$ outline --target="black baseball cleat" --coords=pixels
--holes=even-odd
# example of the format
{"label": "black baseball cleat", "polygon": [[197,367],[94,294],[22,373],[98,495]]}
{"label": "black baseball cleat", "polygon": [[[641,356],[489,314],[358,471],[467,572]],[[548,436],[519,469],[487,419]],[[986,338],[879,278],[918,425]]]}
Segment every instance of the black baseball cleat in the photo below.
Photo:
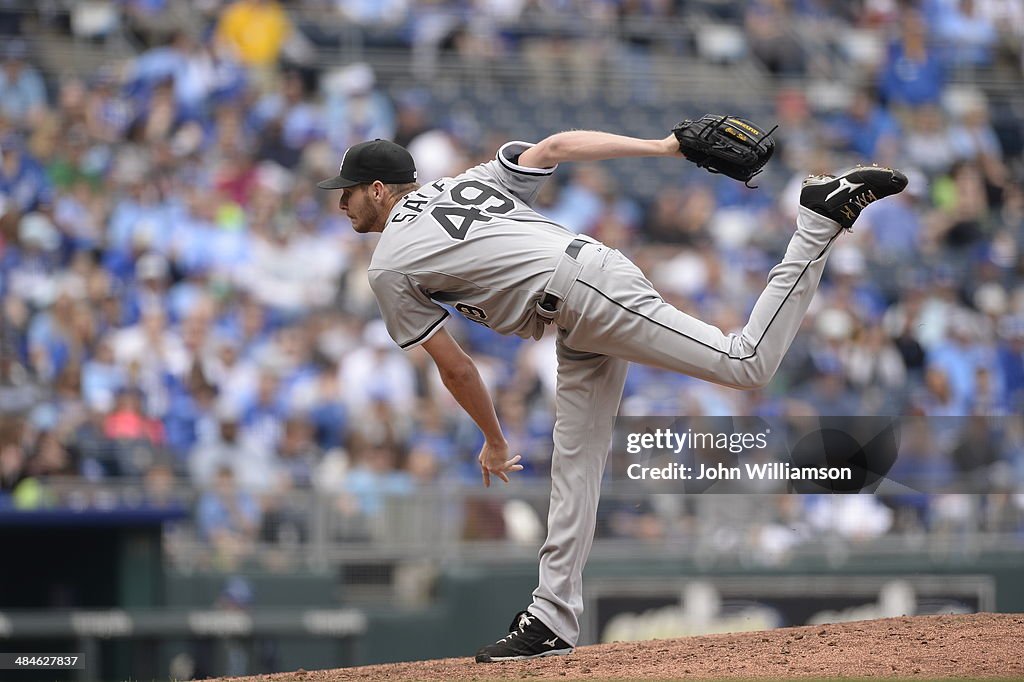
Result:
{"label": "black baseball cleat", "polygon": [[509,628],[509,634],[492,644],[482,647],[476,654],[476,663],[484,663],[521,660],[550,656],[572,654],[573,647],[557,636],[535,616],[526,611],[520,611],[514,618]]}
{"label": "black baseball cleat", "polygon": [[865,207],[878,200],[900,192],[907,186],[908,179],[900,170],[874,166],[859,166],[839,176],[825,175],[811,176],[804,180],[800,197],[800,204],[819,214],[836,222],[845,229],[849,230]]}

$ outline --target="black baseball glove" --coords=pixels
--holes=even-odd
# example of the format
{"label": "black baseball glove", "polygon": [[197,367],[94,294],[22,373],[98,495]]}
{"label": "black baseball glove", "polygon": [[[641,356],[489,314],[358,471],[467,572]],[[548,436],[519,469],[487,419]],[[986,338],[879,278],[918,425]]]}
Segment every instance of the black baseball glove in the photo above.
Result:
{"label": "black baseball glove", "polygon": [[753,177],[760,173],[774,152],[775,142],[770,136],[777,126],[766,132],[754,123],[734,116],[708,114],[696,121],[685,120],[677,124],[672,131],[679,143],[680,152],[689,160],[712,173],[721,173],[748,184]]}

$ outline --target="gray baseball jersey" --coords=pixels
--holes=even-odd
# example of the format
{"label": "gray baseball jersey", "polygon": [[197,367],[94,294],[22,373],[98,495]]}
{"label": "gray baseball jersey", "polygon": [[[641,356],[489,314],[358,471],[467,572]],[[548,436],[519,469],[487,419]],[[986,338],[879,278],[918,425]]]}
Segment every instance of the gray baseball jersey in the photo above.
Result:
{"label": "gray baseball jersey", "polygon": [[472,321],[487,325],[498,333],[535,336],[534,309],[564,250],[576,235],[538,214],[531,207],[541,186],[554,170],[519,167],[514,160],[532,144],[510,141],[501,148],[494,160],[472,168],[453,178],[443,178],[404,197],[392,210],[368,268],[368,276],[389,333],[398,345],[406,350],[424,342],[443,325],[449,314],[439,303],[449,304]]}

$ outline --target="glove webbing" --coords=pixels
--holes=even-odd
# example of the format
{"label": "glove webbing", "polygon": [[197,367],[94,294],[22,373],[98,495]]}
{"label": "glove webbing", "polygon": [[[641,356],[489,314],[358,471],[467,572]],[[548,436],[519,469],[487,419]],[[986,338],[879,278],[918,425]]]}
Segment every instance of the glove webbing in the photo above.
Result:
{"label": "glove webbing", "polygon": [[[716,131],[726,122],[730,115],[723,115],[712,127],[710,126],[705,129],[705,134],[709,134]],[[762,144],[779,126],[776,124],[759,139],[754,146],[759,149]],[[751,189],[755,189],[759,186],[749,184],[750,180],[764,170],[764,165],[761,168],[751,174],[750,178],[744,181],[745,186]],[[732,150],[734,148],[717,141],[712,147],[718,149]],[[721,174],[721,171],[710,167],[704,168],[714,174]]]}

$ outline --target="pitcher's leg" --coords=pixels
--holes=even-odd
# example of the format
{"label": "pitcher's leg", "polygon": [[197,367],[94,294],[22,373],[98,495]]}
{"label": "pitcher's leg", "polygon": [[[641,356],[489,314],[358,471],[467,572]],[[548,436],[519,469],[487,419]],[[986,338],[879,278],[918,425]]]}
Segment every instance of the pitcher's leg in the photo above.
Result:
{"label": "pitcher's leg", "polygon": [[733,368],[725,373],[745,387],[755,387],[767,383],[774,375],[800,327],[808,307],[818,288],[828,256],[842,231],[834,222],[802,207],[798,214],[796,231],[791,239],[782,261],[769,272],[767,285],[755,303],[746,324],[740,333],[727,335],[727,355],[716,359],[715,365],[732,364]]}
{"label": "pitcher's leg", "polygon": [[564,345],[561,333],[557,342],[558,378],[556,397],[556,421],[553,434],[554,448],[551,469],[551,491],[547,537],[540,551],[539,583],[529,610],[564,640],[575,645],[579,635],[579,618],[583,610],[582,572],[592,547],[602,477],[612,439],[613,421],[619,406],[628,365],[625,361],[604,355],[578,352]]}
{"label": "pitcher's leg", "polygon": [[756,303],[746,326],[739,334],[728,334],[681,311],[664,301],[635,265],[617,253],[611,254],[600,269],[585,267],[567,299],[567,326],[572,330],[566,340],[574,347],[618,356],[628,360],[664,368],[730,386],[745,388],[761,386],[771,378],[795,335],[820,280],[828,254],[841,231],[836,223],[810,211],[801,208],[797,227],[781,263],[771,270],[766,287]]}

